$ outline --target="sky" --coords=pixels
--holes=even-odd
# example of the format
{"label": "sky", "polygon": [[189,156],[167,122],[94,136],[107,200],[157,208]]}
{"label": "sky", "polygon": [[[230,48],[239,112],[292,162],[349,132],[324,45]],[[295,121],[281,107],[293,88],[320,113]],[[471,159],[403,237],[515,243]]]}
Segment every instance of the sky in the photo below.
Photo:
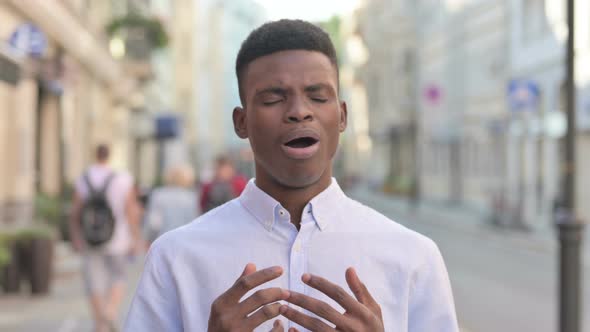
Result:
{"label": "sky", "polygon": [[282,18],[298,18],[310,21],[321,21],[326,20],[335,15],[340,15],[352,12],[360,4],[361,0],[298,0],[294,1],[290,0],[255,0],[261,5],[266,8],[269,19],[274,20]]}

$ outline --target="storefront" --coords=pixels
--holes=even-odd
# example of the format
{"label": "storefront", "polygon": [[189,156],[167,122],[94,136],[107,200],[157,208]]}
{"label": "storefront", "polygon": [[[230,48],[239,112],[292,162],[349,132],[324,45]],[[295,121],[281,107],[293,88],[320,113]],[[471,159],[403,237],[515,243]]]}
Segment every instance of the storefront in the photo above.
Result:
{"label": "storefront", "polygon": [[32,208],[34,193],[34,141],[37,86],[36,81],[29,73],[25,65],[5,52],[0,52],[0,154],[2,162],[0,164],[0,221],[13,224],[32,219]]}

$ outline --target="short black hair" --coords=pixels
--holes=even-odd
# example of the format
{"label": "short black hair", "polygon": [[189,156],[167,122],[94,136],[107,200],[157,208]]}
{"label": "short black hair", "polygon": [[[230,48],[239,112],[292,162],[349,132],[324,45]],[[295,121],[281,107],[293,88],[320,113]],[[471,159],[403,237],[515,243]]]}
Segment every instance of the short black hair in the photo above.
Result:
{"label": "short black hair", "polygon": [[281,51],[292,50],[303,50],[316,51],[326,55],[335,68],[338,78],[338,62],[335,48],[328,34],[321,28],[311,23],[301,20],[283,19],[266,23],[251,32],[242,44],[237,56],[235,69],[238,82],[238,86],[241,100],[244,104],[244,98],[241,86],[242,82],[242,77],[247,65],[258,58]]}

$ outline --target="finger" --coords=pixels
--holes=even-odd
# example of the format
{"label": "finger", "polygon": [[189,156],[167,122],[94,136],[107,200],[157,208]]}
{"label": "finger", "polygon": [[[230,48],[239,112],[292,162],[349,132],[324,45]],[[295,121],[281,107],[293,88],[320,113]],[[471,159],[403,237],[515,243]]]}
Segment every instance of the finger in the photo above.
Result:
{"label": "finger", "polygon": [[239,317],[244,317],[264,305],[286,299],[290,296],[290,292],[281,288],[269,288],[259,290],[244,300],[239,304],[238,313]]}
{"label": "finger", "polygon": [[295,328],[291,328],[290,327],[289,332],[299,332],[299,330]]}
{"label": "finger", "polygon": [[272,332],[284,332],[284,328],[281,321],[277,319],[278,320],[275,320],[273,324],[273,328],[269,331]]}
{"label": "finger", "polygon": [[381,309],[378,303],[373,297],[364,283],[360,279],[354,268],[351,267],[346,270],[346,280],[351,290],[359,302],[365,305],[369,310],[381,317]]}
{"label": "finger", "polygon": [[328,304],[322,301],[306,295],[299,293],[291,291],[289,297],[285,300],[288,302],[312,312],[337,326],[343,326],[347,318],[338,311]]}
{"label": "finger", "polygon": [[243,326],[249,331],[253,330],[260,325],[265,322],[276,317],[280,314],[279,311],[281,304],[279,303],[274,303],[262,307],[254,313],[249,317],[245,319]]}
{"label": "finger", "polygon": [[[309,316],[302,313],[296,310],[285,305],[282,305],[279,311],[281,315],[307,329],[311,331],[317,332],[336,331],[328,325],[318,318]],[[291,329],[288,331],[292,331]]]}
{"label": "finger", "polygon": [[[222,296],[224,301],[228,301],[230,303],[237,303],[249,291],[256,287],[279,277],[283,272],[283,268],[276,266],[257,271],[240,277]],[[247,266],[244,271],[244,274],[251,271]]]}
{"label": "finger", "polygon": [[243,277],[251,274],[255,272],[256,272],[256,265],[253,263],[247,263],[242,273],[238,279],[238,280]]}
{"label": "finger", "polygon": [[362,311],[361,307],[358,301],[349,294],[341,287],[331,282],[324,278],[306,273],[302,277],[302,281],[306,284],[316,289],[325,294],[332,299],[342,306],[345,310],[349,312],[356,313]]}
{"label": "finger", "polygon": [[354,268],[351,267],[346,270],[346,275],[345,273],[347,283],[353,293],[358,301],[363,304],[367,305],[371,305],[376,303],[374,299],[368,290],[366,286],[360,279]]}

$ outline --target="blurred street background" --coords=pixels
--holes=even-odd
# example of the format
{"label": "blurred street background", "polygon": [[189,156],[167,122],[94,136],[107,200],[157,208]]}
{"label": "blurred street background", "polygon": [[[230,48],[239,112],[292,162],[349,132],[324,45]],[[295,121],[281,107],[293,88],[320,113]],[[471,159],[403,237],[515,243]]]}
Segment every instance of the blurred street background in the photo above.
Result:
{"label": "blurred street background", "polygon": [[[302,18],[318,24],[331,34],[340,60],[340,97],[348,103],[349,126],[342,137],[335,162],[335,177],[351,196],[403,224],[434,239],[443,253],[451,278],[460,324],[464,331],[558,331],[559,244],[553,217],[563,198],[562,158],[566,131],[575,131],[577,147],[575,213],[580,220],[590,222],[590,19],[590,0],[576,0],[575,77],[577,127],[568,129],[565,114],[566,1],[562,0],[339,0],[327,1],[229,0],[0,0],[0,285],[0,331],[92,331],[92,321],[80,274],[80,257],[69,247],[68,216],[75,181],[93,161],[96,144],[109,143],[112,167],[132,174],[140,203],[149,205],[150,192],[166,183],[165,171],[178,164],[188,164],[196,174],[195,192],[215,178],[217,156],[229,155],[236,172],[247,178],[254,177],[253,156],[248,143],[235,136],[230,111],[240,103],[234,69],[239,46],[250,31],[267,21],[282,18]],[[10,244],[16,238],[48,238],[41,250],[47,266],[27,268],[17,286],[8,283],[18,254]],[[142,255],[130,258],[130,288],[121,313],[122,321],[142,267]],[[580,291],[583,331],[590,331],[590,287],[587,282]],[[583,281],[590,281],[590,236],[585,231],[580,268]]]}

